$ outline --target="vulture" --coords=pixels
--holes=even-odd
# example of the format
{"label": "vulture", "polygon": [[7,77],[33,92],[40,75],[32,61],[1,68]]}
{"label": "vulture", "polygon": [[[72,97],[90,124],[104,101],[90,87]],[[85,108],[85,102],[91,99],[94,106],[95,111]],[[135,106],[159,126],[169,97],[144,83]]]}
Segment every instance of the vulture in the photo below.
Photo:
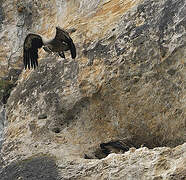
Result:
{"label": "vulture", "polygon": [[54,38],[47,40],[43,37],[38,34],[29,33],[26,37],[24,42],[23,53],[23,58],[24,68],[27,69],[33,68],[35,69],[38,64],[38,49],[42,47],[46,51],[56,53],[63,58],[65,58],[64,50],[65,51],[66,51],[70,50],[71,54],[71,57],[74,59],[76,56],[76,49],[72,39],[71,38],[68,32],[59,27],[56,27],[56,33]]}

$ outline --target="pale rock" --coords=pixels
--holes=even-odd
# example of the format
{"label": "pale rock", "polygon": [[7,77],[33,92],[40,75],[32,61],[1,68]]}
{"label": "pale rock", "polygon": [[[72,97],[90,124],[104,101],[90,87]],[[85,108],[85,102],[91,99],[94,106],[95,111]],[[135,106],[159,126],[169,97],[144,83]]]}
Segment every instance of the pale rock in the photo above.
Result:
{"label": "pale rock", "polygon": [[42,50],[39,52],[40,59],[38,68],[34,70],[23,70],[8,100],[6,107],[8,125],[5,129],[4,136],[4,141],[2,149],[3,167],[1,174],[4,179],[18,178],[53,179],[136,179],[142,180],[175,179],[186,179],[186,141],[186,111],[185,107],[186,95],[186,0],[164,0],[160,1],[148,0],[109,0],[102,1],[94,0],[90,1],[86,0],[54,0],[28,1],[24,0],[8,1],[3,0],[0,4],[0,37],[3,44],[0,56],[0,62],[8,69],[2,71],[2,76],[8,72],[9,67],[22,69],[22,45],[27,33],[31,31],[49,37],[56,31],[54,27],[58,25],[68,30],[72,29],[71,34],[77,49],[77,58],[73,61],[68,52],[66,60],[48,54]]}

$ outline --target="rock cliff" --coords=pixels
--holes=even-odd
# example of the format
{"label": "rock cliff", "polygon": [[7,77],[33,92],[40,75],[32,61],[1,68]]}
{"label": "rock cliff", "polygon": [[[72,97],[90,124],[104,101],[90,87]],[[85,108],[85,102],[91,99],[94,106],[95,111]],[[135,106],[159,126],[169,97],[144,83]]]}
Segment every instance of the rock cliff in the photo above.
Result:
{"label": "rock cliff", "polygon": [[[105,0],[101,1],[95,0],[90,1],[86,0],[48,0],[34,1],[18,0],[13,2],[3,0],[0,4],[0,38],[2,43],[0,47],[1,77],[9,77],[8,81],[14,82],[15,87],[11,93],[6,104],[6,113],[7,125],[4,131],[4,142],[2,148],[2,164],[1,176],[5,179],[110,179],[186,179],[186,147],[184,143],[186,139],[186,110],[185,106],[186,98],[186,0]],[[40,58],[39,67],[34,70],[23,70],[22,59],[22,45],[27,33],[32,32],[39,33],[47,37],[53,34],[57,25],[69,30],[76,46],[78,55],[73,61],[68,54],[65,60],[40,50],[39,54]],[[13,69],[19,76],[16,81],[9,71]]]}

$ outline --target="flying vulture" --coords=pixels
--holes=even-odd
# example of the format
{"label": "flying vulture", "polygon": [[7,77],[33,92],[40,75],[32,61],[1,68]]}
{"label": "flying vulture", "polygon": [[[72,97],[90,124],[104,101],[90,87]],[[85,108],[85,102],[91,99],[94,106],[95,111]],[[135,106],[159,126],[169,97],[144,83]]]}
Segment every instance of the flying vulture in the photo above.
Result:
{"label": "flying vulture", "polygon": [[23,53],[23,61],[25,69],[35,68],[38,66],[38,49],[42,47],[46,51],[48,51],[56,53],[63,58],[65,58],[64,51],[66,51],[70,50],[71,54],[71,58],[72,56],[73,60],[76,56],[76,49],[74,44],[73,41],[69,35],[69,33],[59,27],[56,27],[56,33],[55,37],[49,40],[47,40],[41,36],[40,35],[31,33],[27,35],[24,42]]}

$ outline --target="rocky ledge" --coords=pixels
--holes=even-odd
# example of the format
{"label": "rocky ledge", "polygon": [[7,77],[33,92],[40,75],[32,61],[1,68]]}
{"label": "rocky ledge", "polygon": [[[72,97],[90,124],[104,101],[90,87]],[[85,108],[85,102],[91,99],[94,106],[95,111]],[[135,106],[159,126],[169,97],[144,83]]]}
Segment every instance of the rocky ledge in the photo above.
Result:
{"label": "rocky ledge", "polygon": [[[186,179],[186,148],[185,144],[186,136],[186,111],[185,107],[186,97],[186,4],[185,0],[164,0],[160,1],[148,0],[108,0],[100,1],[96,0],[72,1],[51,0],[39,3],[21,0],[16,3],[5,1],[0,6],[3,15],[0,19],[2,26],[0,30],[4,33],[5,27],[15,26],[16,22],[22,22],[21,17],[25,18],[21,28],[22,40],[31,29],[47,36],[54,32],[55,26],[60,25],[68,29],[73,28],[74,30],[71,35],[77,47],[78,57],[72,61],[69,55],[65,60],[40,51],[41,60],[37,69],[29,71],[23,70],[6,104],[6,112],[7,126],[4,133],[4,141],[2,149],[2,165],[1,174],[4,179],[14,178],[21,179],[143,179],[178,179]],[[21,52],[18,50],[9,60],[11,66],[16,65],[22,70],[20,63]],[[17,8],[17,12],[9,25],[6,20],[12,17],[13,12],[7,9],[8,4]],[[21,44],[19,35],[16,42]],[[11,34],[8,30],[6,38]],[[32,20],[29,25],[28,17]],[[21,50],[21,46],[17,45]]]}

